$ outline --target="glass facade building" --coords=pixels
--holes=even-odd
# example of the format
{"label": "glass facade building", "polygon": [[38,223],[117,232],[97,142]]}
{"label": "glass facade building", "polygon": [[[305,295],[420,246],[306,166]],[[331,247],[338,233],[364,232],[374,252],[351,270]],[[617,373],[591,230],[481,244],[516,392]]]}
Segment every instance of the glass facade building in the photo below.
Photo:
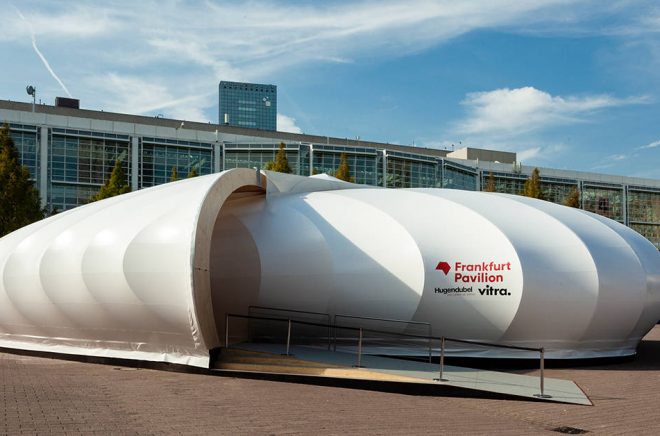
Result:
{"label": "glass facade building", "polygon": [[[279,143],[249,143],[245,144],[235,143],[226,143],[224,146],[224,163],[223,168],[227,169],[243,167],[244,168],[256,168],[263,169],[269,161],[275,161],[275,157],[279,149]],[[300,151],[300,146],[297,144],[285,144],[285,152],[288,162],[293,174],[301,174],[299,161]]]}
{"label": "glass facade building", "polygon": [[[484,191],[488,183],[488,179],[492,173],[495,184],[495,191],[505,193],[519,195],[523,192],[525,183],[528,176],[517,171],[513,171],[509,173],[503,172],[497,172],[483,171],[481,177],[481,186]],[[544,200],[550,201],[559,204],[563,204],[573,189],[579,189],[579,184],[577,180],[564,178],[549,177],[541,175],[541,190]]]}
{"label": "glass facade building", "polygon": [[417,155],[410,153],[405,153],[393,151],[388,151],[386,157],[387,166],[386,177],[386,182],[383,186],[394,188],[406,188],[433,187],[437,186],[437,160],[431,157]]}
{"label": "glass facade building", "polygon": [[624,222],[624,186],[600,184],[584,183],[581,192],[581,205],[583,209],[609,218],[620,222]]}
{"label": "glass facade building", "polygon": [[32,181],[38,182],[39,172],[38,149],[38,130],[36,126],[30,126],[19,124],[10,124],[11,135],[18,150],[20,163],[29,170]]}
{"label": "glass facade building", "polygon": [[194,172],[198,175],[204,175],[213,173],[213,145],[201,143],[168,139],[162,139],[145,137],[140,139],[139,170],[139,186],[143,188],[158,185],[172,181],[173,170],[176,169],[177,179],[186,178]]}
{"label": "glass facade building", "polygon": [[277,130],[276,120],[277,116],[277,87],[273,85],[221,81],[219,85],[219,124],[247,128],[273,131]]}
{"label": "glass facade building", "polygon": [[451,189],[473,190],[478,190],[478,171],[466,165],[462,165],[452,161],[443,161],[442,168],[442,183],[437,187],[441,187]]}
{"label": "glass facade building", "polygon": [[[32,114],[28,104],[11,103],[23,109],[3,112],[3,103],[0,99],[0,114],[9,124],[22,164],[27,167],[42,196],[42,204],[49,211],[62,211],[87,203],[108,178],[116,160],[121,161],[128,184],[135,190],[170,182],[174,167],[181,180],[194,170],[199,176],[234,168],[264,168],[269,161],[274,161],[281,142],[284,146],[292,173],[305,176],[324,174],[334,175],[340,164],[341,155],[345,153],[354,183],[392,188],[432,187],[468,190],[484,190],[492,173],[496,192],[520,194],[533,168],[500,163],[450,158],[438,151],[353,140],[248,129],[228,129],[224,133],[222,125],[191,123],[192,127],[181,128],[181,121],[86,111],[84,117],[63,116],[48,118]],[[660,181],[541,168],[541,189],[546,200],[562,204],[574,189],[578,190],[582,209],[616,220],[634,229],[660,248]],[[36,119],[32,124],[26,121],[32,116]]]}
{"label": "glass facade building", "polygon": [[100,188],[108,178],[117,160],[120,161],[128,184],[131,164],[129,153],[129,137],[125,135],[108,134],[99,132],[83,131],[70,129],[52,128],[50,132],[50,142],[48,173],[49,186],[48,193],[48,203],[52,209],[62,211],[86,203]]}

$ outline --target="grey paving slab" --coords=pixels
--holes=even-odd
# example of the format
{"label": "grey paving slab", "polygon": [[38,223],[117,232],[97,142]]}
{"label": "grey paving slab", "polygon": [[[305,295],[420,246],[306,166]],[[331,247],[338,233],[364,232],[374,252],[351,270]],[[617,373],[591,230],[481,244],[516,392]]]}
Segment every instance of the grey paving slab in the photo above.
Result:
{"label": "grey paving slab", "polygon": [[[539,375],[525,375],[446,365],[443,371],[443,381],[438,381],[440,366],[436,364],[368,355],[363,355],[360,362],[362,369],[380,373],[413,378],[421,383],[440,384],[467,389],[489,392],[546,401],[585,405],[593,405],[588,397],[573,381],[554,378],[544,377],[544,393],[547,397],[541,397],[540,379]],[[352,367],[358,363],[356,354],[304,346],[295,346],[290,349],[296,359],[342,367]],[[277,344],[243,343],[231,347],[245,350],[277,354],[282,353],[282,346]]]}

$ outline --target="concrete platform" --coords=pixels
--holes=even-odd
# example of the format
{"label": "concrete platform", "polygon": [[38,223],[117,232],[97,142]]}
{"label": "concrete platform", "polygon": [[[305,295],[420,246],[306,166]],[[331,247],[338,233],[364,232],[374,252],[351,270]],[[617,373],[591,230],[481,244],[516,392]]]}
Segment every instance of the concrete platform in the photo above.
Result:
{"label": "concrete platform", "polygon": [[282,356],[283,346],[279,344],[266,344],[247,343],[234,345],[229,349],[223,349],[215,368],[227,371],[237,371],[260,372],[278,374],[290,374],[336,378],[412,383],[419,383],[436,386],[443,391],[466,389],[534,400],[583,405],[593,405],[582,390],[573,381],[544,377],[544,393],[547,397],[540,397],[540,380],[538,375],[523,375],[445,365],[443,375],[443,381],[437,381],[439,374],[439,365],[435,364],[376,356],[362,355],[361,368],[356,368],[357,358],[355,354],[303,346],[291,347],[291,356]]}

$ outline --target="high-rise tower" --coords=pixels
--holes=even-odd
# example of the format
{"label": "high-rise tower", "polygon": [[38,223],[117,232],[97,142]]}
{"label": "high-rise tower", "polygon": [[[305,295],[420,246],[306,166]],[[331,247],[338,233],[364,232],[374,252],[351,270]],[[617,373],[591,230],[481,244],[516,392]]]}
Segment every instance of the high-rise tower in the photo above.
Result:
{"label": "high-rise tower", "polygon": [[276,120],[277,116],[277,87],[274,85],[221,81],[219,85],[219,123],[232,126],[273,131],[277,130]]}

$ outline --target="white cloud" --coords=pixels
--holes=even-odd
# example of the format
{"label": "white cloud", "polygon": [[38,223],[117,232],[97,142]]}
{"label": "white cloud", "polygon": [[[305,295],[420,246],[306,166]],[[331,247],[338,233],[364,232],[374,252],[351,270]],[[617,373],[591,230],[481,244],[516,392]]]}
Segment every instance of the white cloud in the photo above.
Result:
{"label": "white cloud", "polygon": [[[554,96],[547,92],[531,87],[523,87],[512,89],[506,88],[483,92],[468,93],[462,103],[467,111],[465,118],[454,124],[454,135],[462,138],[464,142],[475,143],[484,148],[492,148],[516,152],[519,161],[527,162],[531,161],[552,165],[561,160],[561,155],[569,148],[564,144],[555,142],[547,133],[550,128],[593,120],[597,111],[621,106],[647,103],[651,100],[645,96],[637,97],[619,98],[609,95],[580,95]],[[625,155],[612,155],[603,160],[602,165],[613,166],[612,162],[625,159]]]}
{"label": "white cloud", "polygon": [[542,153],[543,148],[539,146],[536,147],[528,148],[517,152],[517,160],[520,162],[525,162],[529,160],[532,160],[540,156]]}
{"label": "white cloud", "polygon": [[109,73],[101,77],[93,79],[91,85],[103,92],[103,106],[105,110],[125,113],[139,114],[143,115],[160,113],[167,118],[172,118],[196,121],[208,121],[202,110],[215,104],[216,92],[208,92],[204,94],[188,94],[184,97],[175,97],[168,91],[168,87],[158,81],[139,77],[121,75],[116,73]]}
{"label": "white cloud", "polygon": [[[12,6],[17,9],[16,5],[20,6],[24,16],[33,26],[35,35],[50,38],[72,39],[96,37],[120,31],[123,26],[120,16],[120,9],[114,10],[97,5],[76,5],[66,4],[62,10],[38,10],[44,5],[23,1]],[[17,20],[13,20],[11,16],[5,13],[3,26],[0,26],[0,41],[20,40],[30,36],[30,30]],[[8,12],[7,7],[4,12]]]}
{"label": "white cloud", "polygon": [[502,143],[487,143],[495,149],[516,152],[517,156],[517,161],[525,164],[529,164],[549,166],[555,166],[560,162],[564,161],[563,155],[569,148],[566,144],[549,140],[542,138],[525,138],[517,141]]}
{"label": "white cloud", "polygon": [[645,11],[629,22],[623,22],[613,28],[611,33],[630,36],[633,35],[644,35],[660,33],[660,8],[656,7]]}
{"label": "white cloud", "polygon": [[296,125],[296,119],[279,113],[277,115],[277,130],[282,132],[299,133],[303,133],[302,129]]}
{"label": "white cloud", "polygon": [[636,153],[619,153],[617,154],[610,154],[602,158],[598,162],[590,168],[593,170],[600,170],[617,167],[621,165],[626,161],[635,160],[640,156]]}
{"label": "white cloud", "polygon": [[585,116],[597,110],[612,107],[630,104],[639,104],[648,100],[644,97],[621,99],[606,95],[570,96],[566,97],[554,96],[533,87],[525,87],[513,89],[507,88],[484,92],[477,92],[468,94],[462,103],[468,110],[468,118],[457,125],[457,131],[466,134],[509,134],[516,135],[542,129],[546,127],[572,123],[583,121]]}
{"label": "white cloud", "polygon": [[565,16],[556,12],[567,5],[581,3],[577,0],[546,0],[526,1],[504,0],[474,0],[469,2],[413,0],[407,2],[364,0],[356,2],[297,4],[285,4],[266,1],[253,1],[249,4],[224,2],[208,2],[193,8],[182,8],[175,2],[142,2],[131,6],[132,15],[125,18],[135,22],[138,35],[158,54],[169,62],[193,61],[197,65],[213,67],[220,59],[242,79],[260,77],[282,69],[307,62],[351,62],[357,57],[380,57],[392,55],[407,55],[477,29],[500,27],[528,27],[536,23],[566,22]]}
{"label": "white cloud", "polygon": [[655,148],[660,146],[660,140],[656,141],[655,141],[643,146],[639,147],[639,149],[650,149]]}
{"label": "white cloud", "polygon": [[[379,58],[408,55],[448,41],[457,36],[481,29],[503,29],[513,32],[531,32],[537,29],[589,29],[593,32],[603,32],[600,26],[588,26],[595,15],[622,11],[620,6],[603,5],[601,1],[567,0],[411,0],[406,2],[387,0],[282,3],[269,0],[254,0],[247,2],[212,1],[188,3],[175,0],[111,1],[50,2],[23,0],[20,5],[27,19],[33,24],[40,43],[48,46],[49,57],[59,55],[58,73],[67,84],[76,83],[77,95],[86,95],[86,106],[95,108],[116,100],[115,106],[133,112],[184,100],[187,106],[177,110],[197,117],[215,104],[205,94],[216,89],[218,80],[270,81],[274,75],[311,64],[359,62],[366,58]],[[5,14],[0,33],[0,41],[20,42],[30,34],[18,17]],[[108,80],[108,70],[125,79],[115,91],[104,87],[81,89],[81,84]],[[596,100],[590,101],[565,102],[569,106],[577,104],[608,104]],[[131,87],[128,79],[140,77],[144,86]],[[617,17],[617,23],[639,21],[637,17]],[[472,129],[485,128],[475,120]],[[475,101],[488,96],[474,94]],[[556,112],[554,118],[561,117],[566,112]],[[55,97],[42,94],[43,99]]]}

